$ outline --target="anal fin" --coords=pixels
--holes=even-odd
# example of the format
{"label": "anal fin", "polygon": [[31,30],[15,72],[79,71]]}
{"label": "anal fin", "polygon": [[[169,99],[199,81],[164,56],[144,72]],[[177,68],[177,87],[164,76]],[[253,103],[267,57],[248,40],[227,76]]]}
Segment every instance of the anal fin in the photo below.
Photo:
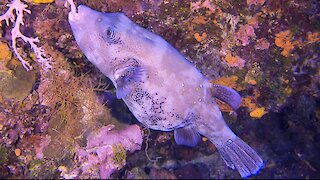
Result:
{"label": "anal fin", "polygon": [[190,126],[182,127],[184,128],[179,128],[174,130],[174,138],[177,144],[179,145],[183,145],[191,147],[193,147],[197,145],[201,137],[200,136],[198,132],[196,131],[189,125]]}

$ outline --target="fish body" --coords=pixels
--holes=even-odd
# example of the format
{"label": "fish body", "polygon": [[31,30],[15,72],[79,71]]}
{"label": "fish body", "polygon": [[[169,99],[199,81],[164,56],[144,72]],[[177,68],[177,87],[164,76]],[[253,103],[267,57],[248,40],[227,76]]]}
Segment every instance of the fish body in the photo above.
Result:
{"label": "fish body", "polygon": [[195,146],[200,138],[200,134],[206,137],[216,145],[226,164],[233,169],[237,169],[243,178],[257,173],[263,165],[263,161],[251,147],[245,143],[232,132],[225,122],[214,97],[218,98],[229,104],[232,108],[236,109],[240,106],[241,98],[237,92],[230,88],[212,84],[208,80],[197,68],[166,41],[161,37],[139,26],[122,13],[102,13],[89,8],[83,5],[79,5],[77,13],[69,13],[69,21],[77,43],[88,59],[106,76],[112,81],[116,88],[117,98],[122,99],[136,118],[147,127],[155,130],[168,131],[174,131],[174,138],[178,144],[189,146]]}

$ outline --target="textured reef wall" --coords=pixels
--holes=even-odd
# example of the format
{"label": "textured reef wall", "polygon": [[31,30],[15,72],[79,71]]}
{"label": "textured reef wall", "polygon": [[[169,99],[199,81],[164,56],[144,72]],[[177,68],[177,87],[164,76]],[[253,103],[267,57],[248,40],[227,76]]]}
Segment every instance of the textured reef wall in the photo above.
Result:
{"label": "textured reef wall", "polygon": [[[142,144],[142,127],[134,118],[122,102],[115,99],[114,89],[109,81],[96,69],[87,60],[76,44],[67,20],[69,9],[63,6],[65,0],[38,0],[18,1],[28,6],[19,5],[23,20],[12,21],[5,14],[10,7],[5,6],[16,1],[2,0],[0,4],[1,23],[0,35],[0,178],[90,178],[104,177],[123,178],[238,178],[237,174],[226,167],[216,151],[215,147],[205,138],[193,149],[176,145],[170,132],[145,131],[146,141]],[[218,102],[228,123],[235,132],[255,148],[265,161],[265,166],[256,178],[320,178],[319,160],[320,136],[320,94],[319,53],[320,31],[319,2],[314,0],[303,1],[291,0],[254,0],[240,1],[218,0],[129,0],[88,1],[84,0],[75,0],[75,4],[84,4],[99,11],[110,12],[122,11],[131,19],[140,25],[162,36],[195,64],[198,69],[214,83],[225,85],[236,89],[243,98],[241,108],[234,112],[222,102]],[[135,128],[132,132],[137,142],[134,146],[120,142],[100,142],[109,145],[104,151],[109,153],[103,158],[94,150],[90,150],[91,137],[101,134],[107,137],[125,133],[126,128]],[[101,174],[103,168],[109,168],[110,172],[106,174]],[[135,151],[141,148],[146,150]]]}

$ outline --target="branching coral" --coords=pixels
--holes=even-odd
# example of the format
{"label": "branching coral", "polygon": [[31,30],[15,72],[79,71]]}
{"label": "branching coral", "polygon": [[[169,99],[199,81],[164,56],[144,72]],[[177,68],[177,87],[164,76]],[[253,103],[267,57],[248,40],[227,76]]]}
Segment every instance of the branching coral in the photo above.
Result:
{"label": "branching coral", "polygon": [[21,26],[25,25],[24,24],[24,12],[31,14],[31,10],[27,9],[28,6],[24,3],[19,0],[13,0],[10,4],[6,5],[10,8],[4,14],[0,16],[0,22],[5,21],[8,27],[10,22],[14,23],[14,25],[11,31],[11,33],[12,47],[15,54],[26,70],[31,70],[32,68],[31,64],[20,54],[17,45],[17,41],[20,37],[25,43],[28,43],[35,54],[37,62],[42,66],[44,70],[50,69],[51,67],[50,63],[51,59],[46,57],[46,55],[43,49],[37,45],[39,41],[38,37],[34,38],[25,36],[20,30]]}

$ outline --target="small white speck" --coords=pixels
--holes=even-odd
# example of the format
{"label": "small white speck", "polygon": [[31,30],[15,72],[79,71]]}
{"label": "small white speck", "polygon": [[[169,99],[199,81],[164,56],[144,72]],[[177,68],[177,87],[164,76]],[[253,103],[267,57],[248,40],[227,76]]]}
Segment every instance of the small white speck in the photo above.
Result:
{"label": "small white speck", "polygon": [[199,87],[202,88],[203,86],[204,85],[200,84]]}
{"label": "small white speck", "polygon": [[182,87],[186,86],[184,85],[186,84],[182,83]]}

